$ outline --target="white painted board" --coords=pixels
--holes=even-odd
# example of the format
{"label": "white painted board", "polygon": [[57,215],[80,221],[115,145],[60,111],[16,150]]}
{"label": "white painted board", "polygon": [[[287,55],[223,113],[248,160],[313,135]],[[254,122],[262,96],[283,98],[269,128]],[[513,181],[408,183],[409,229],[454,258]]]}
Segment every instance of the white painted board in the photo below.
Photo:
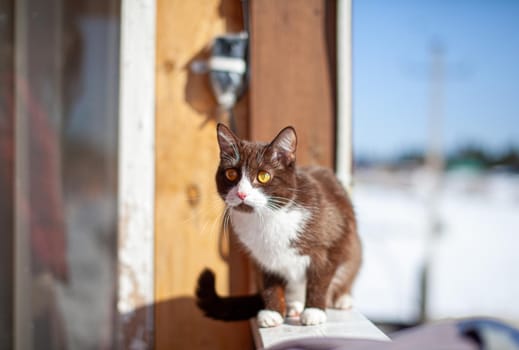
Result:
{"label": "white painted board", "polygon": [[314,326],[301,326],[298,319],[292,319],[288,318],[283,325],[271,328],[259,328],[255,318],[251,320],[251,325],[254,336],[256,347],[257,349],[267,348],[285,341],[305,338],[326,337],[352,339],[389,340],[388,336],[386,335],[356,309],[346,310],[340,310],[328,309],[327,312],[328,319],[326,323]]}

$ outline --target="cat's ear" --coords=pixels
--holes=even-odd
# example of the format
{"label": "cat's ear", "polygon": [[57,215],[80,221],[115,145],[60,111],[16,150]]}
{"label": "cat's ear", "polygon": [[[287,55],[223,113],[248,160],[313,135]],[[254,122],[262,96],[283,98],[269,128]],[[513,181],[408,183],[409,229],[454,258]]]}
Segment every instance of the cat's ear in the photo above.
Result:
{"label": "cat's ear", "polygon": [[297,136],[294,128],[290,126],[280,131],[280,132],[273,140],[270,145],[273,151],[272,155],[273,159],[283,161],[287,166],[293,164],[295,160],[295,156],[297,144]]}
{"label": "cat's ear", "polygon": [[224,124],[218,123],[217,128],[217,137],[220,150],[220,157],[221,159],[225,158],[229,158],[239,160],[239,153],[238,149],[239,141],[238,137],[227,127]]}

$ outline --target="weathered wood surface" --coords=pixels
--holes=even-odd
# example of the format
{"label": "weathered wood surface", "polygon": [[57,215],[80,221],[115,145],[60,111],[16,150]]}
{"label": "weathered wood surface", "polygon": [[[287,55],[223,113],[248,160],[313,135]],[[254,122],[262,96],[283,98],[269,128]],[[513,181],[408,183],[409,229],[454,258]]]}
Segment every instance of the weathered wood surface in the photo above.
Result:
{"label": "weathered wood surface", "polygon": [[[222,33],[238,31],[242,29],[240,0],[212,0],[196,1],[174,0],[157,0],[156,102],[156,208],[155,225],[156,229],[155,262],[155,341],[157,349],[245,349],[253,346],[248,322],[234,323],[217,322],[205,318],[195,306],[194,292],[197,276],[206,265],[212,267],[217,275],[217,289],[222,295],[230,292],[229,266],[219,253],[219,236],[220,218],[223,207],[215,189],[214,176],[219,157],[216,140],[214,111],[216,107],[215,98],[211,95],[208,77],[191,73],[189,67],[193,60],[204,58],[206,50],[215,36]],[[247,277],[234,276],[232,286],[233,292],[239,292],[246,284]],[[240,258],[233,255],[230,259],[239,261],[234,265],[239,267]]]}
{"label": "weathered wood surface", "polygon": [[250,129],[252,139],[266,141],[272,139],[281,128],[288,125],[295,126],[298,136],[298,160],[300,164],[317,164],[334,167],[335,135],[335,93],[336,89],[335,68],[335,2],[323,0],[283,0],[252,0],[251,5],[251,31],[250,64],[251,68],[250,107],[251,114]]}

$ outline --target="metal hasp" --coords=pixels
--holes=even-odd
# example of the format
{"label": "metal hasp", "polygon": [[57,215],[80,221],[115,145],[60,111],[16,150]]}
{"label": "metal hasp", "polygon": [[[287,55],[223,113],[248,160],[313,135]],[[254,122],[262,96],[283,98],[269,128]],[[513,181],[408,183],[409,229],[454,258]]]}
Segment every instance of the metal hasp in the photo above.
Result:
{"label": "metal hasp", "polygon": [[200,61],[193,62],[190,69],[195,73],[209,73],[211,86],[219,107],[219,112],[229,112],[231,116],[231,127],[233,123],[232,110],[236,103],[244,93],[247,81],[247,70],[248,36],[247,32],[241,32],[237,33],[230,33],[216,37],[213,42],[210,58],[206,62]]}
{"label": "metal hasp", "polygon": [[211,58],[209,60],[209,64],[211,85],[219,105],[227,110],[232,109],[245,90],[247,66],[246,60],[248,43],[248,34],[244,32],[233,34],[228,34],[221,36],[215,38],[213,45]]}

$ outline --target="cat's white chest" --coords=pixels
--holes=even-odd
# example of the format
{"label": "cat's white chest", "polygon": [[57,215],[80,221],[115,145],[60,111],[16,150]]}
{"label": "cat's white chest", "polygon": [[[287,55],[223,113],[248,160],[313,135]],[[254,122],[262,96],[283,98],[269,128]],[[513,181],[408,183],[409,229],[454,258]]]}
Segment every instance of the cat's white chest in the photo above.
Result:
{"label": "cat's white chest", "polygon": [[292,207],[288,209],[257,211],[247,213],[231,210],[231,223],[238,237],[241,241],[249,250],[258,263],[262,265],[266,270],[277,273],[284,277],[290,281],[297,281],[305,278],[306,270],[310,262],[309,256],[305,255],[300,255],[298,251],[292,246],[292,242],[297,239],[302,232],[310,216],[309,212],[305,209]]}

